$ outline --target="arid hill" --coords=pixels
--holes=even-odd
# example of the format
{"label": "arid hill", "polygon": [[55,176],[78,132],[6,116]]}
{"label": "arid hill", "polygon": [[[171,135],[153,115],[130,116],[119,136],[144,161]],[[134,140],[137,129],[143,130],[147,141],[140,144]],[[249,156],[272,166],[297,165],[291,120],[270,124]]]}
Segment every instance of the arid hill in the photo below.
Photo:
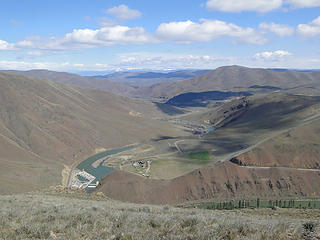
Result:
{"label": "arid hill", "polygon": [[251,150],[232,159],[232,161],[240,165],[247,166],[274,167],[302,168],[313,169],[320,169],[320,120],[318,119],[305,125],[293,128],[282,134],[274,138],[268,140],[262,143]]}
{"label": "arid hill", "polygon": [[122,201],[139,203],[162,204],[179,204],[191,202],[232,199],[256,199],[257,197],[266,199],[289,198],[291,197],[296,198],[320,197],[320,187],[318,183],[320,180],[320,176],[319,172],[298,171],[287,169],[248,169],[229,162],[225,162],[213,167],[200,169],[180,177],[170,180],[151,180],[129,173],[121,171],[115,171],[103,179],[102,184],[96,191],[100,191],[104,193],[109,197]]}
{"label": "arid hill", "polygon": [[286,71],[282,72],[268,69],[259,69],[236,66],[229,66],[225,67],[221,67],[192,79],[171,83],[166,83],[156,84],[150,87],[142,88],[138,89],[135,93],[137,95],[159,98],[169,99],[180,94],[190,92],[223,91],[231,92],[248,91],[252,92],[280,90],[292,93],[310,95],[320,95],[320,72],[306,72]]}
{"label": "arid hill", "polygon": [[[139,98],[167,100],[184,93],[194,92],[198,93],[210,91],[216,91],[227,92],[231,94],[235,92],[259,93],[277,91],[281,91],[294,94],[311,95],[320,96],[320,72],[279,71],[267,69],[250,68],[237,66],[227,66],[218,68],[212,71],[182,71],[165,74],[161,73],[140,72],[136,73],[117,73],[109,75],[97,77],[85,77],[74,74],[44,70],[16,71],[10,71],[25,76],[30,76],[73,85],[101,90],[121,95]],[[154,84],[138,84],[139,81]]]}
{"label": "arid hill", "polygon": [[228,156],[235,156],[239,152],[246,151],[250,148],[269,139],[272,139],[289,130],[312,122],[319,118],[320,101],[320,97],[315,97],[277,93],[256,95],[235,100],[224,104],[212,110],[202,113],[187,116],[183,118],[189,121],[209,122],[216,130],[209,134],[205,135],[197,145],[194,144],[193,149],[204,148],[212,152],[214,156],[224,158]]}
{"label": "arid hill", "polygon": [[124,95],[124,96],[129,95],[130,92],[135,91],[135,88],[120,82],[114,82],[107,79],[102,79],[91,77],[85,77],[75,74],[64,72],[60,72],[45,70],[32,70],[28,71],[6,71],[26,76],[39,78],[61,83],[70,84],[77,86],[95,89],[101,90],[117,94]]}
{"label": "arid hill", "polygon": [[185,133],[164,122],[153,120],[163,114],[156,105],[152,103],[134,100],[101,91],[82,88],[24,76],[6,73],[0,73],[0,177],[1,184],[0,189],[1,194],[13,192],[26,191],[61,183],[61,171],[64,167],[69,166],[76,161],[82,160],[91,155],[99,148],[114,148],[142,141],[157,136],[168,136],[185,134]]}
{"label": "arid hill", "polygon": [[175,82],[183,80],[189,79],[205,74],[209,70],[200,70],[196,71],[189,70],[166,73],[146,72],[119,72],[107,75],[102,76],[90,77],[81,76],[77,74],[73,74],[65,72],[59,72],[47,70],[31,70],[27,71],[5,71],[31,77],[35,77],[61,83],[70,84],[78,86],[83,87],[101,90],[113,93],[124,96],[130,96],[145,97],[143,96],[139,96],[136,92],[138,88],[144,86],[149,86],[161,82]]}

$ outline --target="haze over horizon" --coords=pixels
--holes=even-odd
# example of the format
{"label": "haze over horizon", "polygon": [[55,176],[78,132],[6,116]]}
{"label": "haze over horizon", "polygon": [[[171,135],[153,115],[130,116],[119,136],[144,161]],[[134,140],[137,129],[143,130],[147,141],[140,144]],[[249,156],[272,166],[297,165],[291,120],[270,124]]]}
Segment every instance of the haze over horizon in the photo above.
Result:
{"label": "haze over horizon", "polygon": [[93,3],[82,0],[44,2],[37,0],[25,2],[12,1],[3,3],[0,26],[4,34],[0,36],[0,69],[28,70],[33,69],[44,69],[73,72],[96,71],[159,70],[194,69],[212,69],[226,65],[240,65],[250,67],[277,68],[311,69],[320,68],[320,52],[316,50],[320,42],[320,2],[316,0],[249,0],[237,1],[233,0],[175,1],[152,2],[139,0],[135,1],[107,1],[98,0]]}

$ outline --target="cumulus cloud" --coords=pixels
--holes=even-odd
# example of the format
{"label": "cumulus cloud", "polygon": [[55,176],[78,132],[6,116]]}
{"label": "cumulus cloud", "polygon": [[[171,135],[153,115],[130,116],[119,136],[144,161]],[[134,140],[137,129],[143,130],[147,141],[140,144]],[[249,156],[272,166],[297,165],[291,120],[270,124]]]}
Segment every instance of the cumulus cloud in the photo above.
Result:
{"label": "cumulus cloud", "polygon": [[302,36],[305,37],[312,37],[316,36],[320,34],[320,16],[311,22],[307,24],[299,24],[297,28],[297,33]]}
{"label": "cumulus cloud", "polygon": [[161,39],[173,41],[183,43],[188,43],[202,41],[210,41],[216,38],[223,36],[227,36],[236,38],[239,42],[255,44],[262,44],[266,42],[264,38],[252,28],[243,28],[231,23],[227,23],[223,21],[215,20],[209,20],[203,19],[198,23],[189,20],[182,22],[177,22],[163,23],[157,28],[156,33]]}
{"label": "cumulus cloud", "polygon": [[126,20],[135,19],[140,17],[141,15],[141,13],[137,10],[130,9],[129,7],[123,4],[112,8],[109,8],[107,11],[107,13],[113,16],[114,16],[119,19]]}
{"label": "cumulus cloud", "polygon": [[300,8],[315,7],[319,7],[320,5],[320,1],[318,0],[286,0],[287,3],[293,8]]}
{"label": "cumulus cloud", "polygon": [[217,67],[231,65],[240,65],[249,67],[270,68],[297,68],[297,66],[302,69],[314,69],[318,67],[320,63],[320,59],[313,59],[300,56],[296,57],[290,53],[286,53],[282,50],[284,52],[279,51],[275,51],[274,55],[284,56],[282,58],[270,57],[270,53],[260,54],[260,57],[252,56],[245,56],[241,57],[218,55],[192,55],[184,54],[186,55],[158,53],[142,52],[120,54],[113,65],[109,65],[107,69],[122,71],[129,70],[141,70],[145,69],[154,70],[165,70],[188,69],[213,69]]}
{"label": "cumulus cloud", "polygon": [[0,51],[3,50],[15,50],[14,44],[9,43],[3,40],[0,40]]}
{"label": "cumulus cloud", "polygon": [[68,63],[69,62],[62,63],[42,62],[36,62],[16,61],[5,61],[1,60],[0,63],[0,69],[9,70],[21,70],[40,69],[51,69],[53,70],[68,69],[72,68],[72,64]]}
{"label": "cumulus cloud", "polygon": [[139,27],[129,28],[131,27],[116,25],[118,26],[104,27],[98,30],[84,29],[77,29],[70,33],[66,34],[63,40],[65,44],[71,43],[89,45],[94,45],[109,46],[117,44],[140,44],[147,43],[152,41],[152,36],[147,33],[143,27]]}
{"label": "cumulus cloud", "polygon": [[271,32],[281,37],[284,37],[293,35],[295,31],[294,28],[291,27],[287,25],[271,23],[261,23],[259,26],[260,29],[266,32]]}
{"label": "cumulus cloud", "polygon": [[[233,38],[236,42],[254,44],[264,44],[267,40],[253,28],[243,28],[234,24],[216,20],[207,20],[203,19],[198,23],[192,21],[163,23],[159,25],[155,34],[148,33],[143,27],[131,27],[119,25],[110,25],[104,26],[98,29],[75,29],[61,37],[51,37],[46,39],[35,36],[27,38],[14,44],[14,47],[21,49],[52,50],[68,50],[81,49],[112,46],[117,45],[140,44],[157,43],[165,41],[172,41],[180,43],[189,43],[203,41],[210,41],[220,37],[225,36]],[[9,47],[8,42],[6,48]],[[2,48],[4,48],[4,42]]]}
{"label": "cumulus cloud", "polygon": [[91,64],[78,63],[62,62],[42,62],[38,61],[34,62],[28,61],[12,61],[0,60],[0,69],[3,70],[20,70],[41,69],[46,69],[56,71],[68,71],[72,72],[81,71],[100,71],[112,69],[108,64],[101,64],[97,63]]}
{"label": "cumulus cloud", "polygon": [[147,33],[144,28],[140,27],[136,27],[132,28],[125,26],[117,25],[115,26],[111,26],[103,27],[99,29],[74,29],[72,32],[65,34],[62,38],[52,37],[48,39],[36,38],[28,38],[15,44],[20,48],[38,49],[47,50],[63,50],[78,49],[91,48],[103,46],[112,46],[118,44],[142,44],[156,41],[152,35]]}
{"label": "cumulus cloud", "polygon": [[283,2],[282,0],[208,0],[206,4],[207,8],[210,10],[215,10],[227,12],[236,12],[249,11],[266,12],[274,10],[279,8],[282,6]]}
{"label": "cumulus cloud", "polygon": [[320,0],[207,0],[206,7],[210,10],[214,10],[226,12],[234,12],[251,11],[262,12],[262,13],[271,11],[279,9],[283,7],[297,8],[320,7]]}
{"label": "cumulus cloud", "polygon": [[178,55],[174,54],[154,53],[140,53],[132,53],[120,54],[117,59],[117,63],[111,67],[115,69],[120,70],[139,70],[143,69],[158,70],[167,70],[182,69],[209,68],[207,69],[213,68],[219,64],[230,64],[231,61],[227,61],[225,57],[224,59],[207,55]]}
{"label": "cumulus cloud", "polygon": [[282,50],[276,50],[278,51],[271,52],[267,51],[259,53],[257,53],[254,55],[254,59],[268,61],[280,61],[284,59],[284,58],[293,55],[290,52]]}

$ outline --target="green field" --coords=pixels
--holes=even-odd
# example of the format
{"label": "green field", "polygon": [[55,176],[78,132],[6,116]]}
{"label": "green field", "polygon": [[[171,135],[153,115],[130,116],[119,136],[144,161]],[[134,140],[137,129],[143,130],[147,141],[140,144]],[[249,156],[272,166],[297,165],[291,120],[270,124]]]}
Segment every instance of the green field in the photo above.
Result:
{"label": "green field", "polygon": [[211,154],[207,151],[200,151],[202,152],[197,152],[189,153],[188,157],[196,163],[199,164],[206,164],[211,158]]}

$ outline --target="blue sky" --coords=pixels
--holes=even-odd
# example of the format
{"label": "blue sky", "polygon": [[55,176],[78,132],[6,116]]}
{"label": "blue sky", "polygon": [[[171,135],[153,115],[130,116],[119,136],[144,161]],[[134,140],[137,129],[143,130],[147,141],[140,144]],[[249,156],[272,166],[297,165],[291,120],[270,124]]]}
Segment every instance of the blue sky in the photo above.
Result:
{"label": "blue sky", "polygon": [[16,69],[25,70],[39,68],[62,71],[104,71],[148,69],[153,70],[195,69],[212,69],[220,66],[236,64],[251,67],[273,67],[306,69],[307,68],[320,68],[320,0],[205,0],[201,1],[191,0],[186,1],[179,0],[145,1],[87,0],[49,1],[30,0],[26,1],[4,1],[1,6],[0,25],[0,69]]}

